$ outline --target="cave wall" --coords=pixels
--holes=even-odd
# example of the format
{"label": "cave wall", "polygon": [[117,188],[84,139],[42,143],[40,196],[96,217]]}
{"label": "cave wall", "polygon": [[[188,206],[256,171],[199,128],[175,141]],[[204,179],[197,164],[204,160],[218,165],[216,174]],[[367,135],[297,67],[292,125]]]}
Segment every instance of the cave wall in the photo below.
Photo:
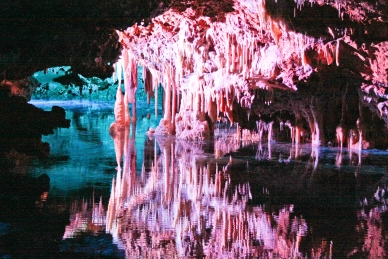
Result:
{"label": "cave wall", "polygon": [[126,28],[137,22],[147,22],[151,16],[163,11],[169,1],[159,1],[121,0],[117,1],[95,0],[59,0],[55,1],[45,0],[31,1],[5,0],[0,2],[0,17],[1,21],[0,30],[1,35],[0,48],[0,80],[6,79],[10,80],[17,79],[22,79],[33,74],[34,72],[57,66],[71,66],[75,73],[79,73],[87,77],[95,76],[104,77],[110,76],[113,71],[112,65],[116,61],[122,47],[117,41],[117,35],[114,31]]}

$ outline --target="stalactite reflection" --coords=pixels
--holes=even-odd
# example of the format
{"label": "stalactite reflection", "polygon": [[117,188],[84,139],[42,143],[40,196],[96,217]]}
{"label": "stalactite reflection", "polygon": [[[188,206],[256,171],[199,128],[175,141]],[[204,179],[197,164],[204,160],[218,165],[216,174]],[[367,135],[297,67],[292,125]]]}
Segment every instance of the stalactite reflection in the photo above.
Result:
{"label": "stalactite reflection", "polygon": [[[261,206],[247,206],[252,197],[249,182],[234,183],[230,175],[229,165],[233,163],[232,158],[228,161],[209,159],[204,159],[203,148],[200,143],[196,146],[182,141],[157,139],[161,154],[154,152],[154,165],[144,166],[141,174],[136,174],[134,157],[130,156],[133,139],[129,138],[128,150],[122,173],[118,170],[117,176],[113,181],[112,190],[107,213],[106,229],[125,249],[127,258],[147,258],[160,256],[174,258],[202,257],[217,258],[242,258],[266,256],[281,256],[281,258],[298,257],[303,256],[299,250],[301,240],[307,233],[308,227],[304,219],[299,217],[291,217],[293,206],[286,206],[274,214],[270,214]],[[216,143],[215,152],[226,152]],[[149,145],[147,153],[152,153]],[[234,148],[232,144],[228,148]]]}
{"label": "stalactite reflection", "polygon": [[66,226],[64,234],[62,239],[71,238],[76,238],[84,233],[93,232],[96,236],[99,232],[103,232],[104,230],[106,218],[106,212],[102,203],[102,199],[100,199],[98,203],[94,202],[94,198],[90,201],[84,200],[76,200],[72,202],[70,209],[70,225]]}
{"label": "stalactite reflection", "polygon": [[[127,258],[250,258],[335,258],[341,244],[330,237],[313,231],[314,223],[297,213],[298,205],[288,204],[271,207],[270,203],[251,203],[257,193],[257,186],[253,186],[252,182],[237,178],[246,172],[236,172],[236,164],[241,163],[242,159],[233,158],[226,154],[244,148],[244,136],[240,141],[236,141],[237,137],[227,139],[220,129],[212,149],[206,142],[188,142],[181,140],[147,138],[144,143],[144,163],[142,168],[136,168],[137,153],[135,147],[135,139],[136,125],[132,125],[130,134],[129,126],[123,133],[122,156],[120,162],[122,166],[113,180],[109,204],[105,208],[101,201],[73,201],[70,212],[70,222],[62,238],[76,238],[87,233],[98,233],[104,230],[113,236],[113,241],[119,248],[124,250]],[[350,243],[355,247],[346,247],[346,255],[351,258],[382,258],[386,256],[383,214],[387,211],[386,186],[379,185],[373,197],[361,199],[359,208],[351,211],[357,219],[352,226],[353,234],[359,235],[359,242]],[[324,154],[316,148],[304,150],[304,146],[292,144],[284,151],[285,157],[278,161],[277,155],[270,159],[267,154],[278,154],[278,145],[259,141],[256,158],[260,162],[277,164],[275,168],[283,168],[295,165],[300,158],[306,162],[304,175],[299,175],[301,183],[305,179],[313,186],[315,176],[321,173],[318,163]],[[268,182],[263,185],[262,196],[269,201],[276,191]],[[234,134],[240,134],[238,126],[222,129]],[[280,172],[285,177],[289,177],[286,172]],[[258,181],[266,181],[264,176]],[[219,157],[215,157],[218,151]]]}

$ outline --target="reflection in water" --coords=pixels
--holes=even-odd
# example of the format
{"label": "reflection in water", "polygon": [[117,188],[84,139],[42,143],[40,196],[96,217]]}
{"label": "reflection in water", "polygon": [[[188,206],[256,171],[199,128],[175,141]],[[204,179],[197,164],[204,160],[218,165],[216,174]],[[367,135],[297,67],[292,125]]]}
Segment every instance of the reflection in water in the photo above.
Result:
{"label": "reflection in water", "polygon": [[[96,111],[71,111],[67,113],[74,117],[71,129],[58,131],[50,143],[53,153],[58,160],[55,164],[49,161],[37,171],[38,175],[46,172],[50,178],[50,191],[42,194],[40,208],[46,209],[52,206],[53,197],[66,194],[70,209],[70,223],[63,227],[63,250],[78,251],[73,248],[77,242],[84,243],[86,235],[102,237],[101,232],[108,232],[103,238],[114,243],[125,252],[127,258],[315,258],[386,258],[386,231],[387,201],[385,172],[386,152],[374,150],[358,152],[349,149],[321,148],[300,144],[278,144],[246,131],[239,129],[237,125],[217,125],[214,141],[188,142],[172,139],[146,138],[144,133],[150,125],[147,117],[137,120],[138,127],[132,125],[109,136],[109,126],[114,119],[111,110],[98,116]],[[90,199],[93,188],[103,199]],[[68,142],[61,141],[66,131]],[[95,247],[90,245],[81,251]],[[108,188],[111,182],[110,197]],[[97,253],[95,248],[90,254]],[[116,174],[113,180],[111,173]]]}
{"label": "reflection in water", "polygon": [[[175,257],[201,257],[218,258],[222,257],[233,258],[267,256],[280,256],[286,258],[303,256],[299,251],[301,240],[307,233],[307,225],[304,219],[300,217],[289,218],[294,207],[286,205],[275,214],[269,214],[260,206],[248,206],[248,201],[252,198],[249,182],[233,184],[228,167],[234,159],[224,161],[205,158],[200,144],[197,146],[174,140],[158,140],[161,154],[154,156],[154,165],[146,170],[144,166],[141,175],[136,175],[136,171],[133,167],[135,158],[133,147],[134,139],[131,137],[124,140],[129,144],[124,144],[128,149],[124,158],[124,170],[118,168],[117,176],[113,181],[107,216],[106,228],[125,249],[127,258]],[[222,146],[216,141],[215,150],[220,150]],[[234,146],[228,145],[228,151]]]}
{"label": "reflection in water", "polygon": [[382,207],[378,207],[372,208],[368,211],[364,209],[360,210],[358,215],[360,222],[358,226],[358,231],[363,231],[365,234],[365,238],[363,246],[361,251],[356,249],[351,252],[361,252],[364,254],[369,255],[369,258],[386,258],[387,255],[386,250],[386,246],[384,241],[387,238],[384,230],[382,224],[383,223],[380,217],[381,213],[386,212],[386,206]]}
{"label": "reflection in water", "polygon": [[70,238],[74,238],[81,235],[85,233],[92,233],[94,236],[103,231],[104,231],[106,219],[105,212],[102,202],[102,199],[100,199],[99,203],[95,203],[93,198],[93,202],[88,202],[84,200],[81,201],[77,200],[73,201],[70,208],[70,224],[65,228],[65,232],[62,239]]}
{"label": "reflection in water", "polygon": [[[348,257],[355,254],[360,254],[366,257],[371,258],[387,258],[387,248],[386,241],[388,237],[384,224],[383,218],[387,211],[387,204],[388,200],[385,195],[386,189],[387,187],[382,188],[378,187],[372,199],[369,200],[365,199],[361,202],[362,208],[357,211],[357,215],[358,223],[356,227],[357,232],[362,233],[364,238],[364,242],[362,247],[357,247],[352,251],[348,253]],[[377,205],[372,205],[377,202]]]}
{"label": "reflection in water", "polygon": [[[126,133],[123,170],[117,170],[117,177],[113,180],[107,215],[106,229],[125,251],[127,258],[151,258],[156,257],[185,258],[332,258],[337,245],[332,240],[323,235],[314,236],[306,219],[294,211],[294,204],[284,205],[275,210],[268,210],[265,205],[251,205],[252,195],[250,181],[235,180],[232,164],[246,164],[243,160],[227,155],[244,147],[244,140],[237,141],[238,127],[225,129],[229,134],[223,134],[220,129],[215,137],[213,148],[209,148],[209,144],[205,142],[189,143],[173,139],[147,139],[145,151],[152,155],[144,156],[144,163],[140,174],[136,174],[136,151],[134,147],[134,137]],[[349,257],[364,256],[371,258],[383,258],[375,256],[385,256],[384,239],[380,222],[376,222],[376,215],[386,211],[380,206],[371,206],[369,214],[365,213],[365,205],[356,211],[359,221],[356,231],[365,233],[364,245],[355,244],[353,249],[346,252]],[[308,174],[311,182],[319,168],[320,152],[319,147],[313,147],[307,160],[304,175]],[[279,162],[288,164],[305,158],[308,152],[298,144],[292,144],[287,158],[282,160],[282,154],[275,150],[279,155]],[[271,142],[264,146],[260,141],[257,145],[256,161],[271,160],[273,152]],[[333,158],[333,163],[341,166],[336,153]],[[270,190],[263,188],[263,195],[271,196]],[[203,152],[210,149],[214,154]],[[337,255],[344,252],[337,250]],[[251,140],[245,144],[253,144]],[[357,164],[356,170],[361,166]]]}

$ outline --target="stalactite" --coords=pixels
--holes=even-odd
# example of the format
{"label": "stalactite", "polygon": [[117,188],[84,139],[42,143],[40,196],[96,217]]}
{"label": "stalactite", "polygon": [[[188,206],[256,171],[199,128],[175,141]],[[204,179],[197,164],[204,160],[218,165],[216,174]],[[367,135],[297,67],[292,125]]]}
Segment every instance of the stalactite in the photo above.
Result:
{"label": "stalactite", "polygon": [[307,62],[305,50],[306,49],[302,48],[301,53],[301,57],[302,65],[304,68],[305,70],[307,67]]}
{"label": "stalactite", "polygon": [[174,87],[172,90],[172,109],[171,107],[172,111],[172,121],[171,121],[173,129],[175,128],[175,120],[177,108],[176,106],[177,100],[177,91]]}
{"label": "stalactite", "polygon": [[154,95],[153,90],[153,79],[152,74],[148,68],[144,66],[143,67],[143,74],[144,88],[147,95],[147,100],[148,106],[150,103],[150,97],[151,99]]}
{"label": "stalactite", "polygon": [[221,108],[221,99],[220,94],[218,91],[215,95],[216,101],[217,117],[221,116],[220,115],[220,112],[222,112],[220,108]]}
{"label": "stalactite", "polygon": [[117,69],[118,65],[118,63],[117,61],[114,65],[113,63],[113,67],[114,71],[113,70],[112,78],[113,82],[116,82],[119,76],[117,72],[118,68]]}
{"label": "stalactite", "polygon": [[232,54],[230,67],[229,71],[230,73],[234,73],[235,71],[236,55],[236,48],[234,39],[234,35],[232,35],[231,42],[231,54]]}
{"label": "stalactite", "polygon": [[329,42],[325,44],[324,49],[324,54],[328,65],[331,65],[333,63],[335,54],[335,50],[330,42]]}
{"label": "stalactite", "polygon": [[165,97],[163,101],[164,109],[164,119],[171,121],[171,74],[171,70],[169,66],[166,70],[167,73],[164,79],[165,79],[164,84],[164,89]]}
{"label": "stalactite", "polygon": [[336,58],[336,65],[338,66],[340,65],[339,61],[339,57],[340,43],[340,39],[337,39],[336,44],[335,56]]}
{"label": "stalactite", "polygon": [[154,84],[154,88],[155,104],[155,118],[159,117],[158,116],[158,107],[159,103],[158,96],[158,88],[159,88],[158,84]]}
{"label": "stalactite", "polygon": [[122,51],[122,64],[123,70],[124,86],[125,92],[129,92],[129,90],[131,82],[131,73],[130,71],[131,67],[129,57],[128,50],[124,48]]}
{"label": "stalactite", "polygon": [[295,139],[296,133],[296,128],[294,125],[293,127],[290,121],[286,121],[285,125],[288,127],[289,127],[290,131],[290,132],[292,143],[295,143],[296,141],[296,137]]}
{"label": "stalactite", "polygon": [[130,119],[131,120],[129,111],[128,102],[124,100],[127,100],[128,99],[127,94],[127,92],[125,92],[123,100],[124,106],[124,116],[125,126],[126,126],[125,128],[127,129],[130,123]]}
{"label": "stalactite", "polygon": [[271,21],[271,33],[274,40],[277,46],[279,44],[279,40],[282,35],[282,32],[278,23],[279,22],[275,22],[272,18]]}
{"label": "stalactite", "polygon": [[226,51],[225,56],[226,54],[226,66],[225,64],[226,75],[228,75],[230,70],[231,56],[230,58],[231,54],[231,49],[230,36],[228,32],[226,35],[226,44],[225,42],[226,47]]}
{"label": "stalactite", "polygon": [[240,73],[242,72],[243,64],[243,55],[241,45],[237,43],[236,45],[237,57],[237,67],[236,72]]}
{"label": "stalactite", "polygon": [[229,120],[232,126],[233,122],[234,124],[234,119],[232,110],[230,110],[226,105],[225,109],[225,113]]}
{"label": "stalactite", "polygon": [[[128,97],[127,101],[134,104],[136,101],[136,96],[135,96],[138,84],[138,72],[136,60],[134,58],[133,54],[130,55],[130,60],[128,60],[132,63],[130,63],[131,69],[130,71],[131,75],[131,82],[130,87],[128,90]],[[127,92],[127,89],[126,90]]]}
{"label": "stalactite", "polygon": [[[136,107],[136,98],[132,103],[132,123],[136,123],[137,116]],[[135,133],[133,130],[133,134]]]}
{"label": "stalactite", "polygon": [[260,24],[261,29],[264,29],[266,27],[267,19],[268,21],[268,16],[266,10],[265,4],[265,0],[260,0],[256,2],[257,13],[258,13]]}

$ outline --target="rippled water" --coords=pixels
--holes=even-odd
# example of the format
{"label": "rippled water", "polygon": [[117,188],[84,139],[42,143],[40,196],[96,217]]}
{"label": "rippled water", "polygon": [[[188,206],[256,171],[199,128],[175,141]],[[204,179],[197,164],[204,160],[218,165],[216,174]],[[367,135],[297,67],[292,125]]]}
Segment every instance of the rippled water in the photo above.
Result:
{"label": "rippled water", "polygon": [[[375,150],[349,152],[346,148],[341,154],[337,148],[313,148],[309,145],[294,146],[287,143],[253,143],[247,140],[239,141],[218,130],[214,140],[192,143],[169,139],[146,137],[147,128],[157,126],[157,118],[147,119],[148,107],[144,106],[136,124],[113,140],[109,134],[109,127],[114,120],[113,103],[80,101],[57,102],[34,102],[39,107],[51,109],[54,104],[64,107],[71,122],[71,128],[57,130],[54,135],[43,137],[51,145],[51,157],[36,161],[25,169],[33,180],[46,173],[50,179],[49,192],[40,193],[34,200],[23,203],[24,196],[11,196],[9,203],[0,205],[4,212],[0,213],[0,255],[6,259],[20,256],[43,257],[103,258],[108,257],[129,258],[386,258],[387,245],[386,170],[388,152]],[[226,129],[232,136],[235,129]]]}

